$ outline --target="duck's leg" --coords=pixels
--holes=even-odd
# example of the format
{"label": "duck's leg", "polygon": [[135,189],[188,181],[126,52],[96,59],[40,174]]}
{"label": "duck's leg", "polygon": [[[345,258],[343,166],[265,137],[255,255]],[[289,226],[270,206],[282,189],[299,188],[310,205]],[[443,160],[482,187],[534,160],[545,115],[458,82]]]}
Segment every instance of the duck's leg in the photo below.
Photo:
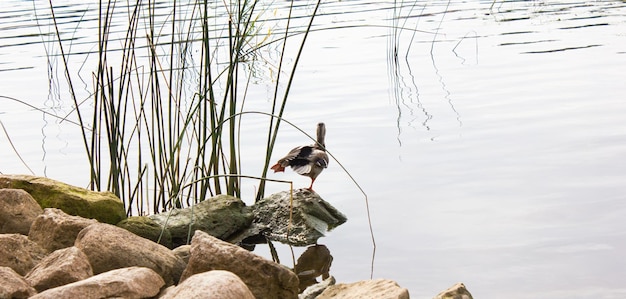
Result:
{"label": "duck's leg", "polygon": [[311,182],[310,186],[307,188],[311,191],[315,191],[312,189],[313,185],[313,184],[315,180],[315,178],[311,178],[312,181]]}

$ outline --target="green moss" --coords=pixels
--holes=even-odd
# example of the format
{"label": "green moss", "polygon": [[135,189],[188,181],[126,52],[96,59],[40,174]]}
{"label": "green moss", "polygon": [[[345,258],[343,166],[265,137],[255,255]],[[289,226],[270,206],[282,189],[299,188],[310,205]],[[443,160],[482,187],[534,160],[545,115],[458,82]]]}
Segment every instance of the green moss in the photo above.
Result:
{"label": "green moss", "polygon": [[165,246],[172,249],[172,239],[170,231],[168,229],[164,228],[150,218],[143,216],[133,216],[121,221],[117,226],[125,229],[139,236],[150,240],[154,242]]}
{"label": "green moss", "polygon": [[22,189],[29,193],[39,204],[43,208],[58,208],[68,214],[82,217],[95,219],[104,223],[115,224],[126,218],[125,210],[122,201],[111,192],[97,192],[78,187],[73,186],[47,178],[23,175],[0,175],[0,188],[9,188]]}

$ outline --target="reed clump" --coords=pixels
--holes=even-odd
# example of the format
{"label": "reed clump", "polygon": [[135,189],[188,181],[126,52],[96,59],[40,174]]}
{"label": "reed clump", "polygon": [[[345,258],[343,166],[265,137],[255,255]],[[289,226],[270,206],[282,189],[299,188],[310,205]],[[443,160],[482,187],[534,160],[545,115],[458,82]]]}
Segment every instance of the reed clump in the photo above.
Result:
{"label": "reed clump", "polygon": [[[300,26],[293,26],[293,0],[285,17],[271,16],[273,3],[258,1],[172,1],[166,14],[156,1],[138,1],[133,4],[101,0],[98,9],[97,48],[94,52],[97,57],[91,80],[93,92],[87,101],[77,99],[72,67],[66,58],[72,54],[67,40],[62,39],[52,0],[49,5],[56,30],[58,48],[75,109],[68,118],[78,123],[89,167],[89,185],[91,189],[112,191],[122,199],[128,214],[148,214],[191,205],[207,197],[218,194],[240,195],[241,177],[251,175],[241,173],[240,128],[245,125],[244,116],[253,112],[246,109],[246,91],[259,68],[258,61],[271,66],[272,80],[275,85],[270,111],[254,111],[268,118],[265,130],[267,134],[265,165],[262,173],[253,175],[259,179],[257,199],[263,196],[266,173],[297,65],[320,2],[314,3]],[[276,65],[264,62],[268,45],[272,45],[279,55]],[[282,63],[288,58],[292,62],[288,68]],[[295,50],[287,51],[288,42]]]}

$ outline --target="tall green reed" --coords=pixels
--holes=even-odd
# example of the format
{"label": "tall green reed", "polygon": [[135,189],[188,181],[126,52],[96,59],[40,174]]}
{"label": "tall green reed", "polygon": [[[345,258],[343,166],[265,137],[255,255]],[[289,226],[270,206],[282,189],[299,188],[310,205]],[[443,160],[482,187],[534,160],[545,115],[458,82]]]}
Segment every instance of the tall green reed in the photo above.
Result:
{"label": "tall green reed", "polygon": [[[260,176],[257,199],[263,197],[265,178],[297,64],[320,3],[316,3],[306,28],[293,30],[291,25],[293,2],[289,8],[289,15],[280,27],[264,33],[263,15],[275,5],[252,0],[215,2],[199,1],[182,2],[177,0],[171,2],[171,13],[163,16],[157,6],[164,3],[149,0],[122,4],[118,1],[100,0],[98,10],[97,65],[92,73],[93,93],[88,106],[78,100],[72,83],[71,68],[57,24],[52,0],[50,4],[71,97],[76,107],[75,116],[80,127],[90,169],[90,187],[95,190],[111,190],[124,201],[128,213],[154,213],[177,207],[189,206],[213,194],[240,195],[240,183],[241,172],[239,133],[245,109],[246,91],[254,74],[254,64],[266,46],[278,42],[283,44],[276,73],[289,75],[284,92],[279,91],[280,75],[275,79],[274,98],[267,127],[268,136],[264,168]],[[282,62],[287,54],[285,46],[295,36],[301,36],[291,69],[285,70]],[[126,20],[122,37],[118,39],[119,17],[121,13]]]}

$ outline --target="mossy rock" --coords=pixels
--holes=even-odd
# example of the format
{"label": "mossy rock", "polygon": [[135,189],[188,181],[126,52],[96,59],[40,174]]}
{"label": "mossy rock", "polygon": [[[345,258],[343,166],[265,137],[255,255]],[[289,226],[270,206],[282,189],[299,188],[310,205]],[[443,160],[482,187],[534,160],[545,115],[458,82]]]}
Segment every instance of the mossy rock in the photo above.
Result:
{"label": "mossy rock", "polygon": [[173,210],[159,214],[147,216],[163,227],[167,227],[172,236],[172,242],[174,247],[186,244],[191,233],[196,230],[200,230],[220,239],[226,240],[249,227],[252,222],[252,213],[246,208],[245,203],[238,198],[227,195],[217,195],[188,208]]}
{"label": "mossy rock", "polygon": [[126,218],[126,214],[123,203],[117,196],[110,192],[97,192],[66,184],[58,181],[43,177],[24,175],[0,175],[0,189],[8,188],[25,190],[34,198],[43,209],[48,208],[57,208],[68,214],[82,217],[95,219],[103,223],[116,224]]}
{"label": "mossy rock", "polygon": [[137,235],[142,237],[153,241],[169,248],[172,248],[172,239],[170,231],[168,229],[164,228],[156,222],[148,217],[144,216],[131,216],[117,224],[117,226],[125,229]]}

